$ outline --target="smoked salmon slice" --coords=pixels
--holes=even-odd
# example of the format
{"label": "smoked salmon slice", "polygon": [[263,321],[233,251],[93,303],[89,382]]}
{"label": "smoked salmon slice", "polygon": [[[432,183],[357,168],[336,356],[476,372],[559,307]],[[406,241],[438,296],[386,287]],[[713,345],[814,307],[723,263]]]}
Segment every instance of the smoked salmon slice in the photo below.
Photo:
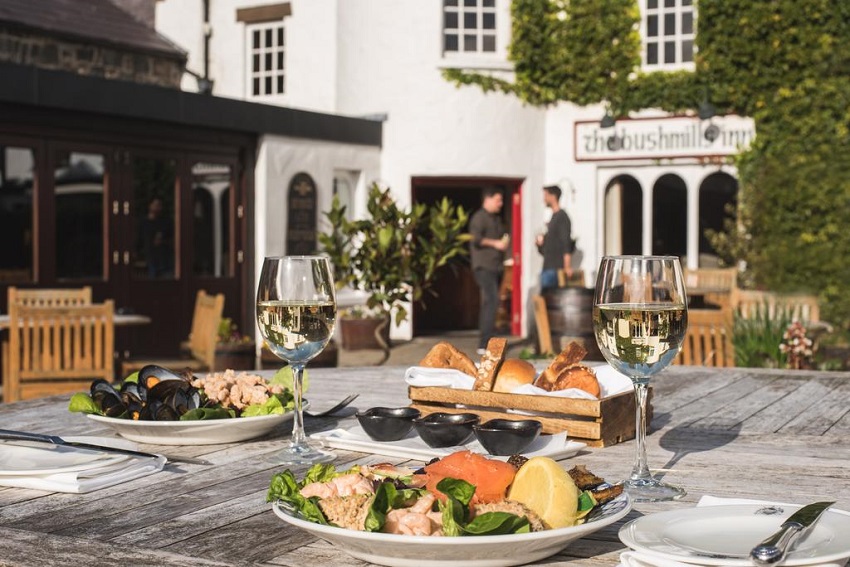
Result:
{"label": "smoked salmon slice", "polygon": [[443,478],[452,478],[466,481],[475,486],[476,490],[471,503],[483,503],[499,501],[505,498],[506,492],[515,477],[516,471],[512,465],[502,461],[489,459],[479,454],[468,451],[460,451],[451,454],[434,463],[425,466],[426,488],[442,500],[446,497],[435,487]]}

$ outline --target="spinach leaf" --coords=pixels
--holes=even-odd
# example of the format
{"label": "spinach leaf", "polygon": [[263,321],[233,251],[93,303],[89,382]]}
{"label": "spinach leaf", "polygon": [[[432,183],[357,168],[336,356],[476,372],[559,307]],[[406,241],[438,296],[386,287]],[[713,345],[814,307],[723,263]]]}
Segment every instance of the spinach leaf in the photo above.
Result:
{"label": "spinach leaf", "polygon": [[71,398],[69,404],[69,411],[74,412],[78,412],[88,414],[104,415],[104,413],[101,409],[88,394],[82,393],[76,393]]}
{"label": "spinach leaf", "polygon": [[441,492],[446,495],[457,499],[463,506],[468,507],[474,495],[476,487],[467,481],[446,477],[439,482],[436,487]]}
{"label": "spinach leaf", "polygon": [[386,515],[393,509],[403,508],[411,506],[424,494],[425,490],[412,488],[398,490],[392,482],[383,482],[378,485],[375,495],[364,522],[364,527],[366,531],[377,532],[381,531],[386,521]]}
{"label": "spinach leaf", "polygon": [[235,412],[229,409],[220,407],[218,408],[198,408],[188,411],[178,418],[182,421],[209,420],[235,418]]}
{"label": "spinach leaf", "polygon": [[487,512],[476,517],[462,528],[466,535],[497,535],[521,533],[529,533],[531,529],[530,523],[526,517],[522,517],[506,512]]}

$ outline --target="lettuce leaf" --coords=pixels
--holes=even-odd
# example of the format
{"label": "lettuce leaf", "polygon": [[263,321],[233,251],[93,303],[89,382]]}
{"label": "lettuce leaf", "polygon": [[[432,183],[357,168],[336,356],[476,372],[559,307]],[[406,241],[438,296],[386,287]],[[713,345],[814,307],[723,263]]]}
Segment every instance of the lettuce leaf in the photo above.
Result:
{"label": "lettuce leaf", "polygon": [[304,498],[299,491],[301,487],[290,470],[288,469],[281,473],[275,474],[272,478],[267,496],[267,502],[279,500],[288,504],[305,520],[321,524],[327,525],[328,523],[318,504],[318,497]]}
{"label": "lettuce leaf", "polygon": [[[290,366],[285,366],[276,372],[269,381],[269,385],[280,385],[287,389],[290,393],[294,391],[293,384],[293,373]],[[302,394],[307,392],[309,387],[309,382],[308,371],[305,369],[302,373]]]}
{"label": "lettuce leaf", "polygon": [[82,393],[76,393],[71,398],[69,402],[69,411],[87,414],[105,415],[101,409],[88,394]]}

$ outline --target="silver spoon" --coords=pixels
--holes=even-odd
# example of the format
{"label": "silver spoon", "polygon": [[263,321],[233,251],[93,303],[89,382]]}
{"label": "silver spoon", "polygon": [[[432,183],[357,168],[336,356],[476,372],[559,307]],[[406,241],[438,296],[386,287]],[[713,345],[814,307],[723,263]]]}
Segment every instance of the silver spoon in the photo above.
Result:
{"label": "silver spoon", "polygon": [[351,394],[330,408],[320,412],[303,411],[304,414],[310,417],[322,417],[332,415],[352,403],[360,394]]}

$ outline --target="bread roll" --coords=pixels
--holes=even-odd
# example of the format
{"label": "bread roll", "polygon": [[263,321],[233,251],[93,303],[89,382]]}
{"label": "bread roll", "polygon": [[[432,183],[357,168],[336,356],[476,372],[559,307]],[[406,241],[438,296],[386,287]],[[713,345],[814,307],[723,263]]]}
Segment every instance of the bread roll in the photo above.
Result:
{"label": "bread roll", "polygon": [[497,375],[493,389],[494,392],[500,392],[509,393],[521,386],[533,383],[536,373],[534,366],[527,361],[516,358],[509,358],[504,361]]}

